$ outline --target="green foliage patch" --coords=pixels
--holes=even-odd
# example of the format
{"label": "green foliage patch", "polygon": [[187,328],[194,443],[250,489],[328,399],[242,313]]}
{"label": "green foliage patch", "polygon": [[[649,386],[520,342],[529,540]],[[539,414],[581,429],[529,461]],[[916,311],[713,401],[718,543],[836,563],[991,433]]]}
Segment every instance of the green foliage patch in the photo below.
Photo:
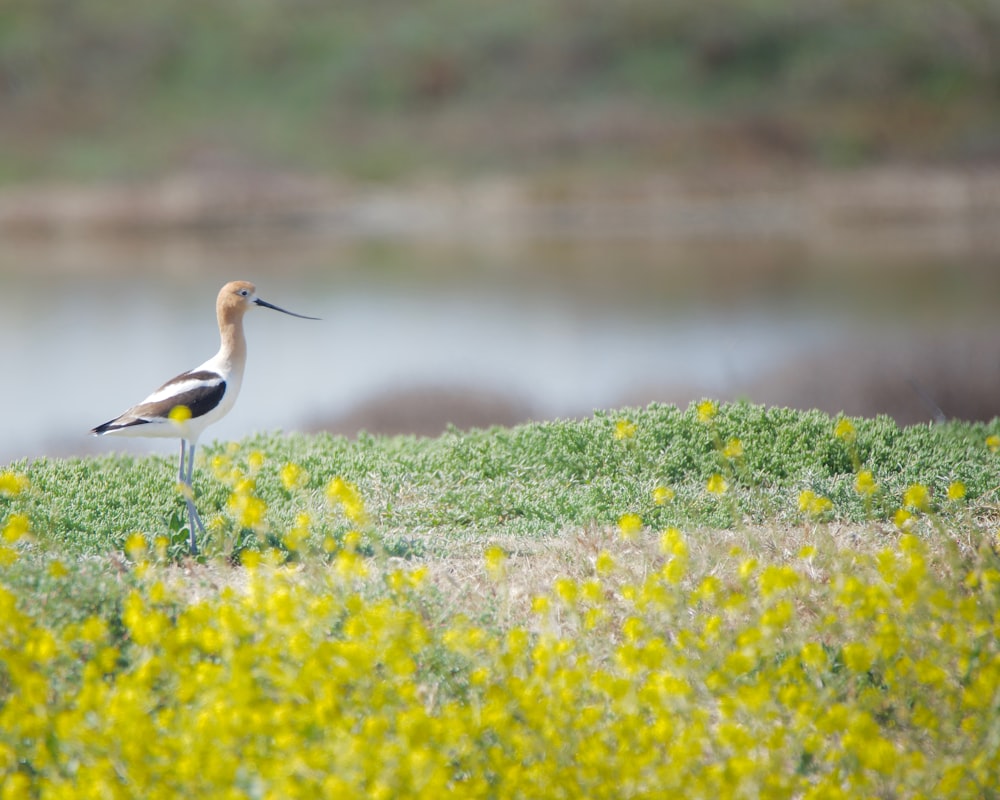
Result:
{"label": "green foliage patch", "polygon": [[[279,531],[291,526],[297,513],[309,513],[321,528],[334,529],[322,490],[337,476],[357,485],[380,536],[386,541],[404,540],[422,549],[446,547],[451,540],[477,540],[496,535],[542,537],[571,528],[614,524],[623,513],[637,513],[650,527],[728,527],[772,521],[795,523],[803,518],[797,499],[804,489],[834,501],[830,516],[844,521],[891,520],[910,484],[928,486],[935,509],[946,510],[948,486],[961,482],[965,491],[964,505],[992,509],[1000,482],[1000,459],[986,442],[1000,430],[998,424],[954,423],[900,427],[889,418],[851,420],[852,436],[837,436],[838,420],[821,413],[739,404],[722,406],[709,422],[700,421],[696,405],[685,410],[663,405],[594,414],[593,418],[533,423],[509,429],[449,432],[436,439],[411,438],[258,435],[233,444],[214,444],[202,449],[194,482],[202,518],[232,523],[233,468],[253,480],[252,494],[264,504],[266,527]],[[172,461],[158,457],[132,458],[111,455],[92,459],[42,459],[12,467],[26,475],[31,488],[7,503],[28,515],[40,540],[75,553],[101,553],[123,546],[126,537],[137,530],[152,537],[168,534],[184,520]],[[878,490],[865,495],[855,489],[858,471],[869,471]],[[293,490],[283,485],[282,470],[291,464],[302,470]],[[728,490],[716,495],[705,488],[713,475],[723,476]],[[615,438],[616,425],[623,420],[635,426],[631,437]],[[670,490],[674,499],[658,503],[653,493],[659,486]],[[740,454],[728,458],[727,445],[738,441]]]}

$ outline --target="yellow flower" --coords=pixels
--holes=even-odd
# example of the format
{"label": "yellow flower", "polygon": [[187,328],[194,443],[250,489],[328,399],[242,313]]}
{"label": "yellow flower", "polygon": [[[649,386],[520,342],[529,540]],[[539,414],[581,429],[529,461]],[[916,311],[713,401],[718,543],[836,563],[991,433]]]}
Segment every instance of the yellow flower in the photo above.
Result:
{"label": "yellow flower", "polygon": [[793,588],[801,581],[797,572],[789,565],[766,567],[762,572],[759,579],[760,592],[762,596],[767,597],[777,592]]}
{"label": "yellow flower", "polygon": [[550,608],[550,600],[548,596],[544,595],[537,595],[532,598],[531,607],[532,612],[539,615],[543,615],[547,614]]}
{"label": "yellow flower", "polygon": [[299,550],[308,538],[310,533],[309,527],[311,523],[309,515],[305,513],[299,513],[296,517],[295,523],[291,529],[286,533],[282,539],[284,546],[290,551],[295,551]]}
{"label": "yellow flower", "polygon": [[636,617],[629,617],[623,623],[621,628],[624,640],[634,642],[642,638],[645,633],[645,626],[642,620]]}
{"label": "yellow flower", "polygon": [[21,514],[12,514],[8,519],[3,529],[3,539],[9,544],[15,543],[29,532],[30,526],[29,518],[25,515]]}
{"label": "yellow flower", "polygon": [[289,462],[284,465],[279,472],[279,476],[283,486],[288,491],[301,488],[305,485],[308,480],[308,475],[304,469],[297,464]]}
{"label": "yellow flower", "polygon": [[866,673],[871,667],[874,660],[874,654],[866,644],[861,642],[849,642],[843,646],[842,651],[844,663],[850,670],[856,673]]}
{"label": "yellow flower", "polygon": [[954,501],[964,499],[966,495],[966,488],[964,483],[960,481],[954,481],[949,486],[947,490],[947,499]]}
{"label": "yellow flower", "polygon": [[741,579],[748,580],[754,573],[757,569],[759,564],[758,560],[754,558],[747,558],[741,562],[738,569],[738,573]]}
{"label": "yellow flower", "polygon": [[668,559],[661,571],[662,578],[671,584],[675,584],[681,580],[687,572],[689,549],[686,541],[681,531],[675,527],[670,527],[663,532],[660,542],[660,550]]}
{"label": "yellow flower", "polygon": [[493,545],[486,550],[484,554],[486,571],[489,577],[495,581],[502,581],[506,574],[506,565],[508,560],[508,556],[504,549],[497,545]]}
{"label": "yellow flower", "polygon": [[93,644],[103,643],[107,637],[108,631],[106,622],[98,616],[90,616],[81,625],[79,629],[79,638],[83,641]]}
{"label": "yellow flower", "polygon": [[895,513],[893,519],[895,526],[901,530],[908,530],[912,525],[915,517],[907,510],[900,508]]}
{"label": "yellow flower", "polygon": [[615,425],[614,436],[616,440],[621,440],[630,439],[634,437],[636,433],[636,425],[628,419],[619,419]]}
{"label": "yellow flower", "polygon": [[600,608],[589,608],[584,615],[583,622],[584,630],[589,631],[593,631],[605,618],[605,612]]}
{"label": "yellow flower", "polygon": [[903,506],[920,512],[927,512],[930,508],[930,493],[927,487],[921,484],[913,484],[906,489],[903,498]]}
{"label": "yellow flower", "polygon": [[23,798],[32,796],[32,786],[31,779],[24,773],[11,771],[5,775],[5,779],[0,786],[0,800],[15,800],[15,798]]}
{"label": "yellow flower", "polygon": [[660,552],[664,555],[674,557],[686,557],[688,553],[688,548],[682,532],[677,527],[669,527],[662,533],[660,541]]}
{"label": "yellow flower", "polygon": [[163,535],[155,537],[154,543],[154,547],[156,555],[156,558],[162,561],[166,559],[170,541],[168,537]]}
{"label": "yellow flower", "polygon": [[255,450],[250,453],[247,459],[248,467],[251,473],[256,472],[262,467],[266,459],[265,455],[260,451]]}
{"label": "yellow flower", "polygon": [[127,538],[124,547],[125,554],[134,561],[138,561],[142,559],[146,553],[147,547],[146,537],[140,532],[135,532]]}
{"label": "yellow flower", "polygon": [[595,570],[600,575],[607,575],[615,568],[615,562],[612,556],[606,551],[601,551],[598,555],[595,562]]}
{"label": "yellow flower", "polygon": [[691,595],[692,601],[710,603],[714,602],[721,597],[721,582],[714,576],[708,574],[702,581],[695,591]]}
{"label": "yellow flower", "polygon": [[706,487],[708,492],[713,494],[720,495],[724,494],[728,489],[728,484],[724,477],[719,473],[715,473],[708,479]]}
{"label": "yellow flower", "polygon": [[229,455],[222,454],[218,454],[213,456],[210,462],[210,466],[214,476],[219,480],[225,483],[230,484],[234,483],[240,476],[240,471],[233,466],[232,459]]}
{"label": "yellow flower", "polygon": [[571,606],[576,602],[579,592],[579,588],[576,582],[569,578],[557,578],[554,584],[555,591],[564,604]]}
{"label": "yellow flower", "polygon": [[5,496],[12,497],[16,496],[29,487],[29,481],[26,476],[10,471],[4,471],[0,473],[0,496]]}
{"label": "yellow flower", "polygon": [[69,572],[64,563],[59,560],[53,560],[48,567],[48,572],[49,576],[55,579],[61,579],[67,576]]}
{"label": "yellow flower", "polygon": [[673,500],[675,496],[675,491],[669,487],[660,485],[654,488],[652,492],[652,496],[653,500],[656,505],[663,505]]}
{"label": "yellow flower", "polygon": [[354,524],[360,526],[367,525],[368,517],[361,494],[356,485],[346,481],[340,477],[335,477],[329,483],[326,490],[327,496],[331,501],[339,504],[348,520]]}
{"label": "yellow flower", "polygon": [[812,517],[817,518],[829,513],[833,510],[833,503],[828,498],[817,495],[812,491],[807,489],[800,492],[798,499],[798,505],[800,510]]}
{"label": "yellow flower", "polygon": [[265,501],[245,490],[233,492],[228,501],[227,506],[236,519],[241,528],[245,528],[257,531],[266,528],[265,518],[267,507]]}
{"label": "yellow flower", "polygon": [[812,640],[803,645],[800,652],[800,656],[804,664],[814,669],[821,669],[827,665],[827,656],[826,652],[821,644]]}
{"label": "yellow flower", "polygon": [[619,531],[621,538],[628,540],[634,540],[637,534],[642,530],[643,524],[641,517],[637,514],[632,513],[628,513],[619,518],[618,523]]}
{"label": "yellow flower", "polygon": [[855,427],[851,421],[846,418],[842,418],[837,423],[834,430],[834,435],[838,438],[848,443],[852,443],[856,440],[857,432]]}
{"label": "yellow flower", "polygon": [[743,443],[737,438],[731,438],[721,452],[725,458],[731,460],[735,460],[741,458],[744,453]]}
{"label": "yellow flower", "polygon": [[354,551],[345,549],[338,553],[334,560],[333,565],[335,570],[341,577],[348,578],[365,578],[368,574],[368,569],[362,556]]}
{"label": "yellow flower", "polygon": [[423,566],[412,570],[408,573],[409,583],[414,589],[418,589],[426,583],[428,571],[427,567]]}
{"label": "yellow flower", "polygon": [[176,423],[181,423],[191,419],[192,417],[192,413],[189,407],[182,404],[178,404],[171,409],[168,415],[170,420]]}
{"label": "yellow flower", "polygon": [[712,422],[718,413],[718,405],[715,401],[709,400],[705,400],[697,404],[697,409],[698,421],[705,424]]}
{"label": "yellow flower", "polygon": [[1000,451],[1000,436],[994,434],[987,437],[986,444],[989,450],[994,453]]}
{"label": "yellow flower", "polygon": [[874,494],[877,489],[877,485],[874,479],[871,471],[863,470],[858,473],[855,480],[855,489],[857,493],[866,496],[870,496]]}
{"label": "yellow flower", "polygon": [[352,552],[357,552],[361,546],[362,540],[362,536],[360,532],[356,530],[350,530],[343,536],[343,549]]}

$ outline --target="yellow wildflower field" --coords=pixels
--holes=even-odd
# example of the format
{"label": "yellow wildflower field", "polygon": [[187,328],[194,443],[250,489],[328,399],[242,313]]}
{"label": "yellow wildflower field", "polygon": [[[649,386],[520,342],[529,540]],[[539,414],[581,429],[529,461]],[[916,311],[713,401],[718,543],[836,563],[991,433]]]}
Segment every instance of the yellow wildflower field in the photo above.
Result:
{"label": "yellow wildflower field", "polygon": [[[267,474],[268,459],[255,449],[242,465],[223,452],[209,462],[215,481],[230,492],[207,527],[219,554],[205,563],[171,557],[169,536],[124,533],[124,552],[104,557],[99,568],[110,594],[90,613],[66,602],[82,563],[47,552],[30,478],[9,470],[0,476],[0,798],[410,798],[893,798],[996,797],[1000,781],[1000,543],[985,469],[956,470],[890,493],[891,470],[872,471],[871,447],[848,420],[828,426],[836,442],[848,448],[841,486],[804,471],[789,515],[765,489],[752,489],[754,448],[717,428],[728,409],[706,400],[689,412],[706,452],[702,469],[673,486],[662,473],[644,472],[635,508],[621,507],[611,523],[562,524],[543,538],[503,533],[426,540],[426,550],[395,553],[382,541],[385,507],[372,511],[352,481],[289,461]],[[731,525],[649,525],[650,516],[675,511],[683,503],[726,509]],[[648,431],[623,417],[601,433],[621,451],[638,452]],[[280,525],[261,493],[270,478],[287,521]],[[748,502],[765,504],[778,522],[758,523],[742,511]],[[859,523],[839,513],[850,502],[867,512]],[[993,457],[990,441],[978,438],[978,457]]]}
{"label": "yellow wildflower field", "polygon": [[122,608],[119,631],[99,617],[60,626],[23,610],[13,592],[0,590],[0,797],[77,798],[534,797],[982,797],[1000,785],[1000,646],[997,641],[1000,570],[991,548],[971,553],[946,545],[934,549],[906,532],[853,547],[827,530],[800,530],[797,536],[819,540],[789,555],[773,551],[759,535],[671,530],[661,534],[592,530],[565,538],[565,550],[521,551],[496,543],[458,561],[398,562],[342,552],[327,566],[283,566],[265,556],[254,567],[230,570],[224,587],[200,595],[185,594],[191,576],[179,568],[145,563]]}

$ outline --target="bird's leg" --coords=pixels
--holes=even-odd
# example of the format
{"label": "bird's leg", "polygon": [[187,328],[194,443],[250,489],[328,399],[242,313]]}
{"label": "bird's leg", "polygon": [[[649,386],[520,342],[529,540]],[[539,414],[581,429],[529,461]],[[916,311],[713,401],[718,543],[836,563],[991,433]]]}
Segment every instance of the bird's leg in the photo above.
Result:
{"label": "bird's leg", "polygon": [[[189,520],[189,533],[190,551],[192,555],[198,555],[196,536],[196,526],[204,535],[205,529],[193,501],[193,488],[192,484],[195,446],[193,442],[189,444],[182,438],[181,448],[180,482],[186,487],[185,498]],[[185,475],[185,452],[187,457],[187,470]]]}

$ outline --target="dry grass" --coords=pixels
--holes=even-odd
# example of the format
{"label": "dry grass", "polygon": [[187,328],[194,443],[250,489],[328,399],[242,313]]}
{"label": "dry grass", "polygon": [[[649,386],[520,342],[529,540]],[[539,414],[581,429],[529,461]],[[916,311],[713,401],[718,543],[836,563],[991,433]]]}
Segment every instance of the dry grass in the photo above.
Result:
{"label": "dry grass", "polygon": [[[376,592],[395,571],[424,570],[429,593],[440,599],[434,615],[446,619],[460,614],[503,629],[515,626],[538,627],[538,616],[531,611],[534,598],[551,593],[557,580],[568,579],[579,583],[596,577],[598,557],[610,556],[614,563],[614,586],[640,585],[664,563],[660,532],[645,530],[633,538],[623,537],[617,527],[593,526],[565,530],[544,539],[527,539],[510,534],[488,539],[450,543],[445,554],[367,559],[365,585]],[[733,529],[703,528],[683,532],[689,549],[687,576],[683,579],[689,590],[710,575],[729,587],[739,583],[739,566],[750,558],[770,567],[794,564],[818,585],[827,581],[829,566],[847,559],[873,558],[886,548],[895,548],[902,533],[890,523],[853,524],[834,522],[793,525],[780,524],[748,525]],[[251,580],[251,571],[220,559],[203,563],[192,561],[149,566],[149,577],[163,581],[172,596],[185,605],[216,600],[223,590],[245,591]],[[990,520],[980,520],[980,524],[944,535],[926,537],[928,568],[942,576],[953,573],[957,565],[974,560],[982,537],[975,532],[989,528]],[[317,560],[280,567],[307,585],[318,586],[331,579],[329,566]],[[489,575],[483,552],[496,545],[507,554],[502,580]],[[817,557],[803,561],[802,553],[810,547]],[[550,626],[560,620],[558,614],[545,622]]]}

